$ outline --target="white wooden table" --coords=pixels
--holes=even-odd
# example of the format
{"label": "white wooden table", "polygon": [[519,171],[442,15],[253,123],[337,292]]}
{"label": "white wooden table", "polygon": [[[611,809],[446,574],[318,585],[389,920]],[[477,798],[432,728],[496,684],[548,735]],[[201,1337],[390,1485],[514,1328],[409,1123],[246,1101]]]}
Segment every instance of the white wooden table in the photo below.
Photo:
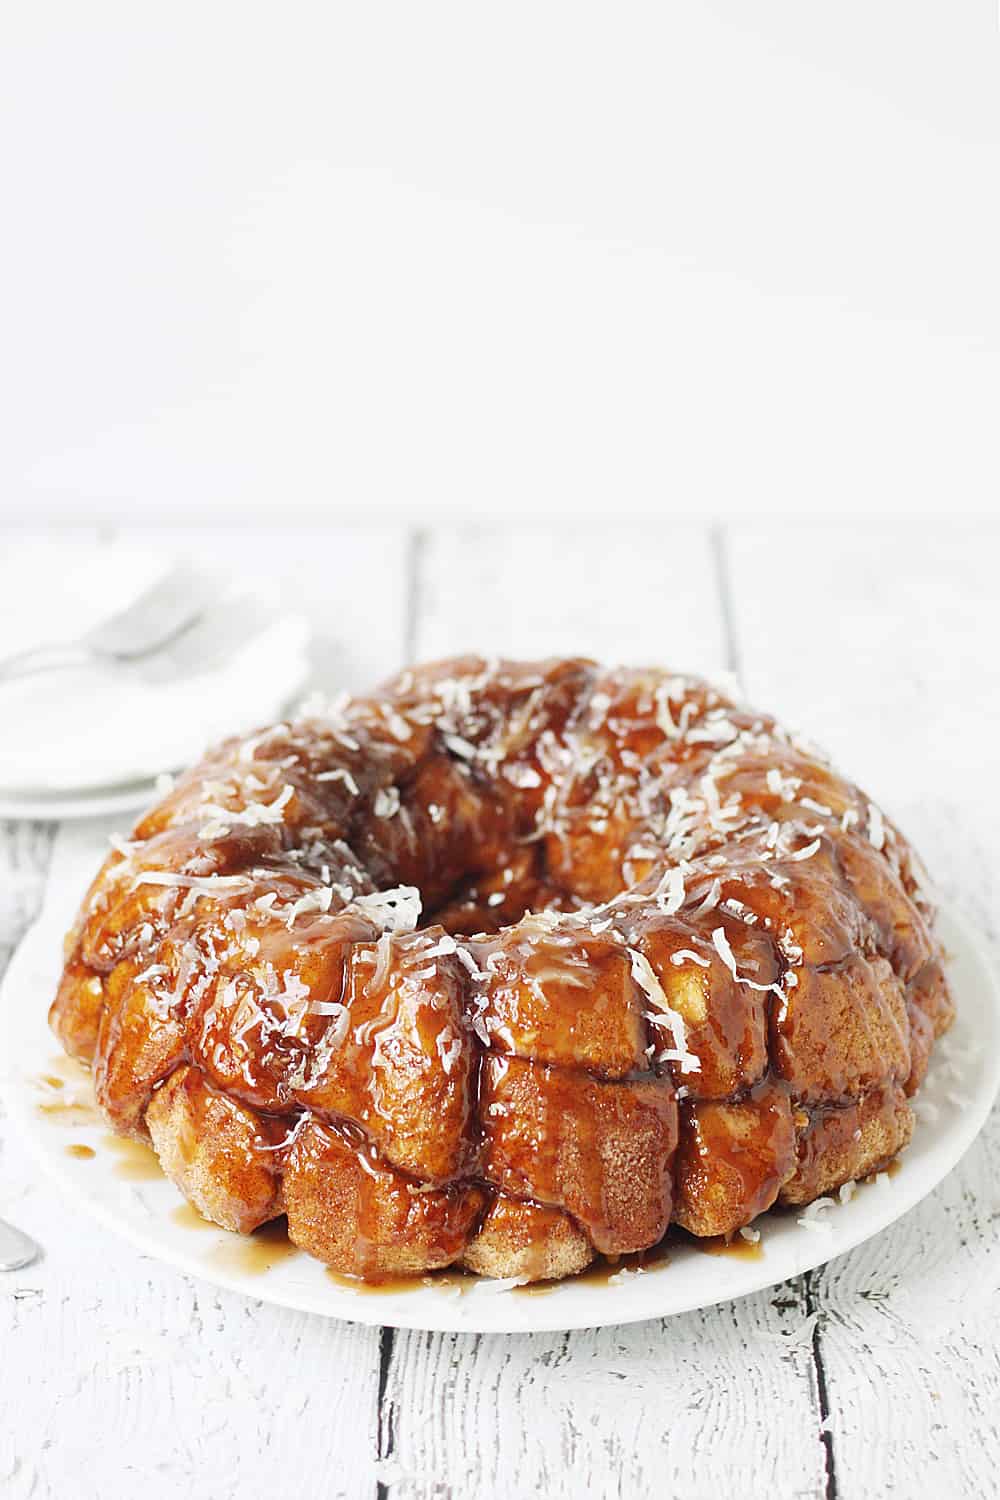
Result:
{"label": "white wooden table", "polygon": [[[662,1322],[561,1336],[445,1336],[341,1325],[255,1303],[181,1276],[119,1242],[36,1178],[0,1116],[0,1210],[46,1247],[39,1264],[0,1278],[0,1492],[6,1500],[223,1500],[229,1496],[511,1500],[515,1496],[750,1497],[995,1496],[1000,1468],[1000,1119],[996,1112],[974,1149],[935,1193],[888,1232],[819,1271],[742,1301]],[[785,520],[727,527],[599,528],[318,530],[224,541],[233,565],[265,555],[311,614],[325,679],[359,688],[405,661],[474,647],[516,656],[577,652],[739,674],[751,700],[780,712],[820,742],[890,810],[919,846],[945,895],[960,901],[993,941],[1000,935],[1000,811],[995,770],[1000,742],[998,534],[944,520],[805,529]],[[80,832],[0,822],[0,970],[35,912],[61,841]]]}

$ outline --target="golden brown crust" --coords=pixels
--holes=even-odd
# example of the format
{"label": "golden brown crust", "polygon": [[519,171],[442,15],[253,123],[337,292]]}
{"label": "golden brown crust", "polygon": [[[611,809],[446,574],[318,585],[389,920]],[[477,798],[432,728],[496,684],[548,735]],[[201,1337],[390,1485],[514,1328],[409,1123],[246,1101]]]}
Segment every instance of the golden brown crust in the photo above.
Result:
{"label": "golden brown crust", "polygon": [[465,1250],[461,1263],[464,1268],[481,1276],[532,1281],[559,1279],[577,1274],[593,1261],[595,1252],[588,1235],[566,1214],[558,1209],[501,1196],[496,1198]]}
{"label": "golden brown crust", "polygon": [[291,1240],[342,1274],[374,1280],[443,1268],[458,1260],[487,1203],[486,1193],[480,1187],[459,1185],[429,1190],[383,1165],[326,1126],[314,1122],[299,1133],[285,1161],[283,1199]]}
{"label": "golden brown crust", "polygon": [[345,1273],[382,1278],[462,1261],[482,1275],[572,1275],[596,1253],[617,1254],[654,1245],[672,1219],[699,1235],[731,1234],[776,1200],[803,1203],[891,1156],[909,1137],[911,1095],[954,1012],[914,855],[875,805],[772,718],[737,707],[706,683],[653,669],[604,670],[585,660],[515,663],[466,658],[406,672],[370,697],[342,701],[212,750],[104,861],[67,942],[66,967],[50,1018],[66,1049],[94,1065],[99,1102],[117,1131],[151,1137],[165,1168],[203,1213],[228,1227],[247,1228],[286,1207],[293,1239]]}
{"label": "golden brown crust", "polygon": [[867,960],[854,953],[834,966],[821,969],[805,964],[798,972],[798,983],[775,1022],[774,1064],[797,1098],[804,1101],[837,1100],[857,1097],[887,1078],[904,1080],[910,1072],[909,1027],[903,988],[885,959]]}
{"label": "golden brown crust", "polygon": [[634,946],[647,958],[662,987],[668,1001],[684,1020],[687,1048],[699,1061],[698,1073],[689,1086],[703,1099],[729,1099],[756,1084],[768,1070],[768,985],[778,982],[780,971],[769,936],[722,915],[718,918],[739,971],[762,987],[758,990],[737,982],[714,944],[691,948],[690,935],[674,918],[651,916]]}
{"label": "golden brown crust", "polygon": [[73,957],[66,964],[49,1013],[49,1022],[58,1035],[66,1052],[71,1056],[85,1063],[92,1063],[96,1052],[101,1020],[105,1007],[104,983],[101,977],[79,958]]}
{"label": "golden brown crust", "polygon": [[202,1215],[227,1229],[246,1234],[279,1213],[280,1175],[276,1168],[276,1150],[281,1134],[244,1106],[210,1086],[198,1070],[186,1065],[179,1067],[151,1099],[144,1115],[151,1141],[164,1170]]}
{"label": "golden brown crust", "polygon": [[955,1008],[940,958],[935,955],[917,971],[906,990],[907,1007],[910,1026],[911,1070],[905,1086],[906,1094],[912,1096],[920,1086],[926,1073],[934,1041],[948,1030],[954,1018]]}
{"label": "golden brown crust", "polygon": [[792,1205],[806,1204],[850,1181],[866,1176],[886,1163],[909,1142],[913,1127],[913,1114],[900,1087],[889,1084],[848,1105],[821,1107],[809,1117],[800,1132],[797,1145],[797,1162],[794,1174],[783,1186],[779,1201]]}
{"label": "golden brown crust", "polygon": [[593,1080],[581,1074],[513,1058],[490,1057],[485,1060],[482,1086],[484,1145],[482,1171],[486,1181],[511,1194],[565,1209],[585,1228],[595,1248],[608,1255],[645,1249],[659,1241],[669,1225],[672,1195],[672,1162],[677,1136],[677,1108],[674,1088],[667,1078],[618,1083]]}
{"label": "golden brown crust", "polygon": [[299,1103],[330,1118],[349,1118],[364,1128],[384,1162],[427,1181],[447,1182],[462,1175],[470,1164],[469,1135],[478,1056],[474,1040],[463,1023],[461,968],[449,954],[428,961],[426,954],[435,947],[433,938],[417,933],[398,939],[392,948],[393,963],[381,965],[378,944],[359,944],[352,952],[341,1002],[351,1016],[351,1028],[338,1046],[318,1049],[313,1068],[295,1096]]}
{"label": "golden brown crust", "polygon": [[681,1139],[678,1152],[676,1222],[695,1235],[706,1237],[729,1235],[774,1204],[780,1189],[795,1170],[795,1130],[788,1092],[781,1085],[761,1083],[739,1103],[695,1102],[683,1105]]}

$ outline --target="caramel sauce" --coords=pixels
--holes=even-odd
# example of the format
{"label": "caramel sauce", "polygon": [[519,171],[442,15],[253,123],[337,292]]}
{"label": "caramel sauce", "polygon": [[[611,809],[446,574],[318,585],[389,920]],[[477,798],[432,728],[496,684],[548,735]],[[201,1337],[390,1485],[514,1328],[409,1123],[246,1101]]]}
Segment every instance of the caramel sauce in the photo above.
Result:
{"label": "caramel sauce", "polygon": [[58,1098],[52,1099],[45,1099],[38,1102],[35,1108],[40,1115],[58,1119],[60,1123],[71,1125],[87,1125],[101,1123],[101,1117],[93,1101]]}
{"label": "caramel sauce", "polygon": [[48,1061],[49,1072],[38,1075],[37,1082],[49,1088],[59,1089],[68,1085],[92,1088],[92,1075],[89,1069],[76,1059],[67,1055],[52,1055]]}
{"label": "caramel sauce", "polygon": [[[481,1277],[457,1267],[448,1267],[412,1275],[389,1276],[374,1280],[365,1280],[338,1272],[327,1266],[324,1273],[337,1287],[355,1294],[365,1296],[393,1295],[413,1292],[422,1288],[432,1288],[464,1295],[482,1282]],[[535,1283],[539,1287],[549,1291],[556,1283]],[[511,1290],[527,1292],[533,1290],[532,1285]]]}
{"label": "caramel sauce", "polygon": [[186,1229],[216,1230],[218,1227],[202,1216],[191,1203],[185,1201],[171,1211],[170,1216],[172,1222]]}
{"label": "caramel sauce", "polygon": [[72,1157],[83,1160],[88,1159],[92,1159],[97,1155],[93,1147],[84,1144],[74,1143],[66,1146],[65,1149],[66,1154]]}
{"label": "caramel sauce", "polygon": [[102,1136],[102,1144],[109,1149],[117,1159],[113,1165],[116,1176],[128,1181],[141,1181],[162,1180],[163,1172],[157,1157],[150,1147],[140,1142],[108,1133]]}
{"label": "caramel sauce", "polygon": [[[483,1278],[459,1268],[451,1267],[411,1276],[386,1277],[378,1280],[366,1281],[325,1268],[325,1275],[340,1288],[364,1296],[406,1293],[430,1287],[445,1291],[452,1290],[463,1296],[485,1282]],[[619,1272],[640,1272],[669,1264],[669,1252],[662,1246],[656,1246],[653,1250],[612,1260],[600,1259],[589,1267],[573,1276],[554,1280],[541,1280],[510,1288],[510,1294],[520,1297],[535,1297],[547,1295],[561,1286],[582,1284],[596,1287],[607,1286]]]}
{"label": "caramel sauce", "polygon": [[201,1216],[193,1203],[178,1203],[177,1208],[171,1210],[171,1221],[184,1229],[216,1229],[215,1225]]}
{"label": "caramel sauce", "polygon": [[619,1272],[651,1271],[669,1265],[675,1242],[672,1234],[668,1234],[658,1243],[645,1250],[612,1258],[608,1258],[587,1268],[574,1279],[597,1285],[607,1284]]}
{"label": "caramel sauce", "polygon": [[698,1239],[692,1236],[693,1242],[698,1250],[707,1255],[722,1256],[749,1261],[759,1261],[764,1259],[763,1241],[759,1240],[755,1242],[745,1240],[738,1232],[731,1237],[723,1236],[715,1236]]}
{"label": "caramel sauce", "polygon": [[223,1240],[211,1253],[212,1261],[218,1268],[248,1275],[263,1275],[277,1265],[302,1253],[288,1238],[286,1221],[282,1218],[261,1226],[250,1235],[242,1236],[222,1230]]}
{"label": "caramel sauce", "polygon": [[897,1155],[887,1162],[875,1167],[865,1176],[858,1181],[858,1186],[865,1186],[876,1185],[878,1178],[882,1176],[894,1177],[902,1170],[903,1160],[901,1156]]}
{"label": "caramel sauce", "polygon": [[228,1231],[202,1216],[191,1203],[185,1202],[176,1206],[170,1213],[171,1221],[187,1230],[208,1231],[220,1238],[209,1252],[212,1263],[220,1269],[247,1275],[262,1275],[277,1265],[301,1253],[288,1237],[286,1220],[282,1217],[261,1226],[250,1234],[242,1235]]}
{"label": "caramel sauce", "polygon": [[614,1277],[620,1273],[639,1273],[667,1266],[670,1262],[673,1245],[672,1239],[669,1235],[657,1244],[644,1251],[611,1258],[601,1257],[585,1269],[571,1277],[533,1282],[513,1289],[514,1294],[521,1296],[543,1296],[563,1285],[581,1285],[597,1287],[615,1286]]}
{"label": "caramel sauce", "polygon": [[453,1287],[463,1294],[478,1279],[465,1272],[451,1268],[408,1276],[395,1276],[366,1281],[356,1277],[345,1275],[327,1267],[324,1274],[337,1286],[356,1295],[371,1296],[391,1295],[410,1292],[431,1286],[443,1289]]}
{"label": "caramel sauce", "polygon": [[[547,1295],[562,1283],[552,1280],[541,1280],[516,1287],[511,1289],[513,1295],[520,1297],[537,1297]],[[574,1277],[564,1279],[568,1281],[577,1281],[587,1276],[588,1272],[583,1272]]]}
{"label": "caramel sauce", "polygon": [[[57,1119],[60,1123],[88,1125],[101,1123],[101,1117],[93,1096],[92,1074],[79,1063],[67,1056],[50,1059],[51,1071],[37,1075],[34,1081],[41,1096],[36,1105],[37,1112],[46,1117]],[[66,1089],[73,1091],[67,1098]]]}

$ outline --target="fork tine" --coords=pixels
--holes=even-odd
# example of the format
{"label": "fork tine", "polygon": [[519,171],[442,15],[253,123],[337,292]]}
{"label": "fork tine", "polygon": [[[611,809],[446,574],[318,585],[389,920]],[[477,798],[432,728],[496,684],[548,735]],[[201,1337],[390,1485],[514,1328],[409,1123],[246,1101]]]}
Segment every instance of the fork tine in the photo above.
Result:
{"label": "fork tine", "polygon": [[219,595],[221,587],[219,579],[209,572],[182,561],[176,564],[131,604],[94,628],[82,639],[93,651],[127,660],[138,658],[161,646],[192,626]]}

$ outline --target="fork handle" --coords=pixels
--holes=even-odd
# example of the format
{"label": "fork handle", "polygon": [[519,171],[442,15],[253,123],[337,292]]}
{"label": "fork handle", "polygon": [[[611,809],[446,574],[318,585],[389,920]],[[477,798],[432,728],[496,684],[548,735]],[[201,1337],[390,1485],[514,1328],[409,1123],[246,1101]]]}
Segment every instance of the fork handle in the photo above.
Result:
{"label": "fork handle", "polygon": [[17,653],[0,660],[0,682],[45,671],[54,670],[69,666],[85,664],[93,659],[93,654],[88,647],[80,643],[66,642],[39,646]]}

